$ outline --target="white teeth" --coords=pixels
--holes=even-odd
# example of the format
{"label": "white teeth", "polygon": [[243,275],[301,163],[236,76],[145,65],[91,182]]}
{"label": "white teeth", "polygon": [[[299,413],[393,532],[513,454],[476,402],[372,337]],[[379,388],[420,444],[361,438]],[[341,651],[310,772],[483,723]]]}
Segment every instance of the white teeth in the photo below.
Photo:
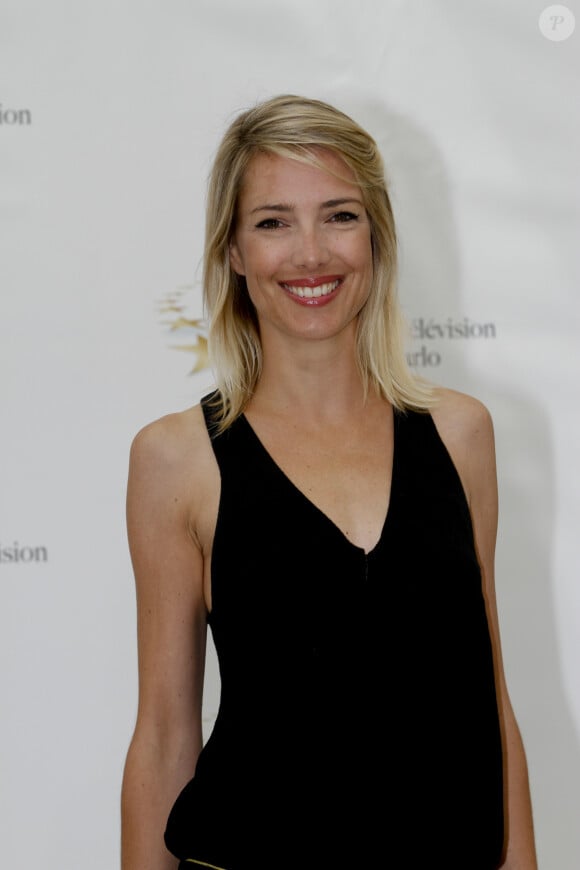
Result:
{"label": "white teeth", "polygon": [[339,280],[331,282],[315,286],[316,287],[304,286],[290,286],[284,283],[282,286],[291,293],[302,298],[316,298],[327,295],[335,289],[339,285]]}

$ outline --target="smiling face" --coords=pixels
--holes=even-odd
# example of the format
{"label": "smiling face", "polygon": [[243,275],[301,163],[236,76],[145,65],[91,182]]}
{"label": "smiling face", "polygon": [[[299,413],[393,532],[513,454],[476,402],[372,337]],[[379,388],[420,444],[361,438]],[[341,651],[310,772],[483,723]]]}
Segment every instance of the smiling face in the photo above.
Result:
{"label": "smiling face", "polygon": [[330,171],[278,155],[258,154],[252,158],[245,173],[238,203],[235,232],[230,245],[230,262],[235,272],[245,277],[249,295],[257,313],[263,343],[274,337],[288,336],[307,339],[326,339],[342,336],[354,337],[357,317],[369,294],[373,274],[370,223],[352,172],[336,154],[318,149],[316,153]]}

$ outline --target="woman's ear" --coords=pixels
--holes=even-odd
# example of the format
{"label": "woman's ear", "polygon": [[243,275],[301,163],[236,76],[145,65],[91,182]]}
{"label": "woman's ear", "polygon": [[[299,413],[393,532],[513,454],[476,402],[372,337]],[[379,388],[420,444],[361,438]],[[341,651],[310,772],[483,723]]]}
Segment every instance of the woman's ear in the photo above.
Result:
{"label": "woman's ear", "polygon": [[232,268],[238,275],[243,276],[245,275],[245,271],[242,258],[234,235],[229,241],[229,254],[230,264]]}

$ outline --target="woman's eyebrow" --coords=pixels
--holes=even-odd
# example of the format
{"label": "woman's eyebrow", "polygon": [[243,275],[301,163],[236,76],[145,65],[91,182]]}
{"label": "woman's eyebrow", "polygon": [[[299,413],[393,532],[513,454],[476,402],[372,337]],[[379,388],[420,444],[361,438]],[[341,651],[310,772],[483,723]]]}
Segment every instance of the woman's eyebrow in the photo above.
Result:
{"label": "woman's eyebrow", "polygon": [[356,204],[362,207],[363,205],[362,201],[357,198],[349,197],[351,198],[341,198],[329,200],[321,204],[321,208],[333,208],[344,205],[349,204]]}
{"label": "woman's eyebrow", "polygon": [[267,204],[259,206],[251,210],[251,214],[261,211],[288,212],[293,210],[295,206],[288,204],[279,203],[277,204]]}

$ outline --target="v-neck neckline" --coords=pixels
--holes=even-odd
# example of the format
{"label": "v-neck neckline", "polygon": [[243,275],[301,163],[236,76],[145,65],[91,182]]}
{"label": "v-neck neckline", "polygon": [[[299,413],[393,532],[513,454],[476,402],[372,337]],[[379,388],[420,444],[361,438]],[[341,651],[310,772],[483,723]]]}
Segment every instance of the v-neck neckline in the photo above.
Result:
{"label": "v-neck neckline", "polygon": [[372,547],[368,550],[352,542],[332,518],[309,498],[292,480],[273,457],[262,441],[250,422],[243,412],[238,418],[242,423],[260,451],[265,457],[268,462],[298,496],[323,518],[326,523],[333,527],[341,538],[350,548],[363,554],[365,558],[369,558],[378,548],[382,541],[392,513],[393,498],[397,481],[397,466],[399,433],[398,428],[399,418],[395,408],[391,406],[392,419],[393,445],[391,461],[391,468],[389,498],[384,519],[378,539]]}

